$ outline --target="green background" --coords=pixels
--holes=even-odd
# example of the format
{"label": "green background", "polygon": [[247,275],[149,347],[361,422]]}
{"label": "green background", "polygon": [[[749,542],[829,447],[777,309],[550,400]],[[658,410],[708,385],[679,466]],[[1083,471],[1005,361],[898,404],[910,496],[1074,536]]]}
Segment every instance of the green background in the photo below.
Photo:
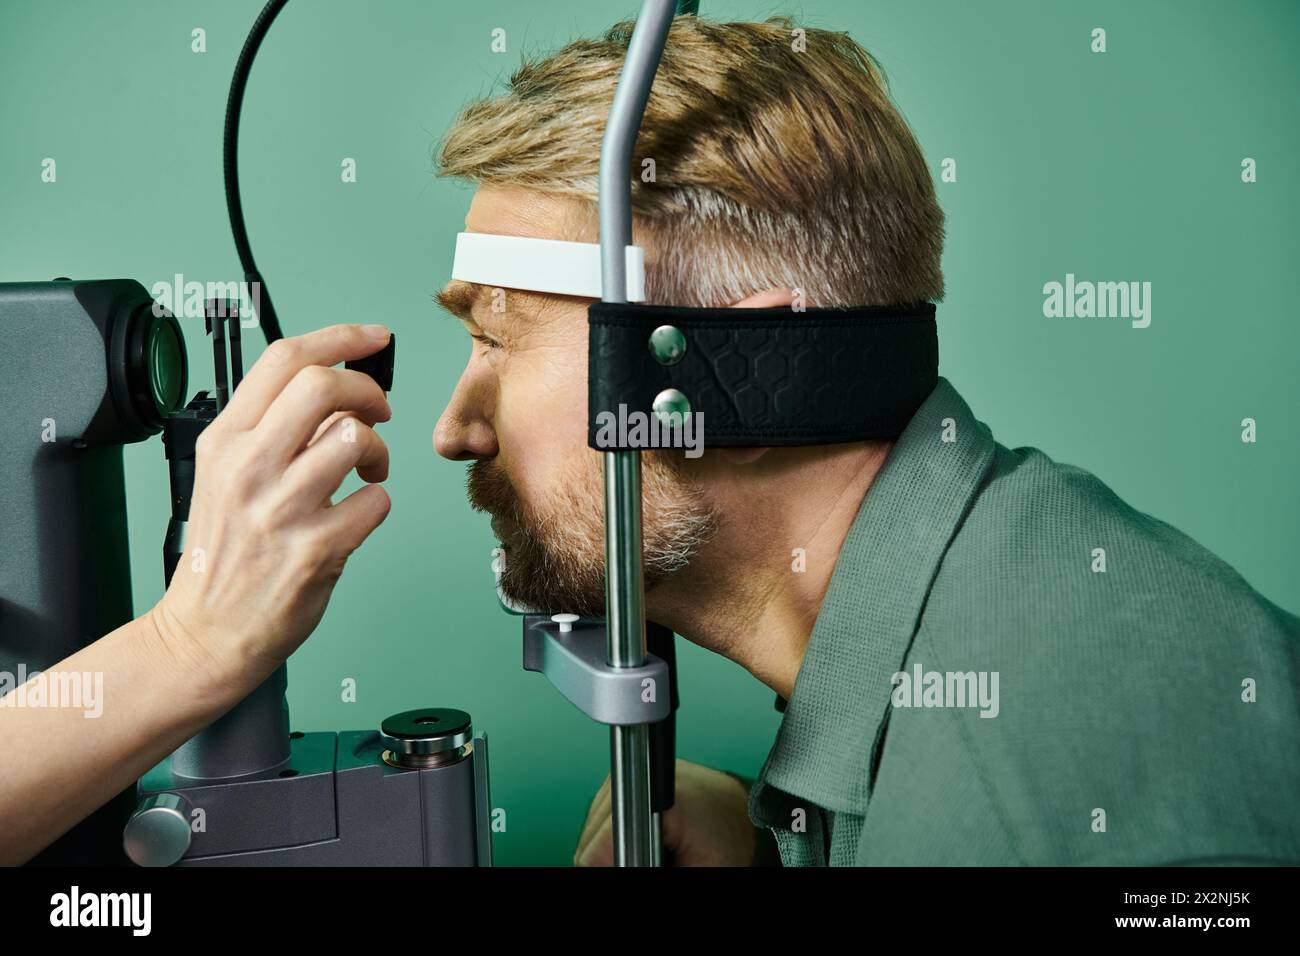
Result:
{"label": "green background", "polygon": [[[1300,87],[1300,3],[937,1],[771,3],[705,0],[702,12],[716,19],[758,19],[789,12],[808,25],[848,31],[883,62],[895,97],[922,144],[948,217],[945,302],[939,307],[942,368],[1004,445],[1035,445],[1058,460],[1088,467],[1133,505],[1185,530],[1233,565],[1269,599],[1300,611],[1296,354],[1300,341],[1294,306],[1300,296],[1296,92]],[[590,797],[607,771],[607,736],[520,664],[519,624],[497,608],[490,572],[491,530],[464,502],[465,467],[436,457],[431,432],[470,348],[458,324],[438,314],[429,297],[446,279],[470,189],[431,176],[433,144],[460,108],[506,79],[524,53],[546,52],[635,13],[632,0],[563,3],[294,0],[276,22],[252,72],[240,138],[243,193],[251,240],[288,334],[340,321],[385,321],[401,335],[390,425],[392,517],[351,560],[321,627],[290,663],[290,699],[295,730],[373,728],[384,715],[427,704],[465,708],[492,738],[494,804],[506,810],[507,830],[494,839],[500,864],[568,863]],[[0,4],[0,281],[133,277],[148,287],[179,272],[198,282],[239,279],[223,198],[219,142],[233,61],[262,2],[4,1]],[[752,772],[762,764],[779,720],[771,693],[737,667],[682,642],[680,754],[703,763]],[[147,609],[161,594],[160,548],[168,514],[167,472],[157,438],[127,450],[136,609]],[[1125,320],[1044,319],[1042,286],[1070,272],[1080,280],[1153,282],[1151,327],[1133,330]],[[194,391],[212,381],[200,320],[186,319]],[[957,159],[958,182],[937,182],[943,158]],[[341,158],[357,159],[358,182],[340,183]],[[1259,443],[1242,444],[1239,422],[1257,419]],[[1107,29],[1108,53],[1090,53],[1090,31]],[[1241,183],[1240,161],[1256,158],[1259,182]],[[190,52],[192,28],[207,30],[207,53]],[[40,181],[43,158],[57,159],[58,183]],[[340,701],[340,680],[358,681],[357,703]],[[494,27],[507,30],[507,53],[490,51]]]}

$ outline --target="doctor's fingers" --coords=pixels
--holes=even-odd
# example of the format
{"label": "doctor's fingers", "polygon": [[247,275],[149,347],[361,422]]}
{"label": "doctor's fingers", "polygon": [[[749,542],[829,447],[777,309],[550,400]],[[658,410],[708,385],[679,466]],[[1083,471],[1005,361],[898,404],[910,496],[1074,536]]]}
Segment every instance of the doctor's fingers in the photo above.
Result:
{"label": "doctor's fingers", "polygon": [[612,807],[612,782],[608,775],[593,800],[582,829],[575,854],[575,862],[579,860],[586,851],[588,846],[598,835],[602,827],[610,822]]}
{"label": "doctor's fingers", "polygon": [[324,538],[341,558],[345,558],[358,548],[375,528],[385,520],[391,508],[391,500],[382,485],[371,484],[358,489],[338,503],[326,509],[316,520]]}
{"label": "doctor's fingers", "polygon": [[336,412],[347,411],[367,424],[390,420],[391,412],[386,396],[370,376],[358,371],[310,366],[299,371],[274,401],[250,435],[268,464],[287,463],[312,441],[323,421]]}
{"label": "doctor's fingers", "polygon": [[250,369],[214,424],[231,431],[250,430],[257,425],[275,400],[300,371],[311,366],[326,367],[346,361],[368,357],[383,348],[388,342],[390,334],[386,327],[345,324],[333,326],[295,337],[281,339],[270,344]]}
{"label": "doctor's fingers", "polygon": [[[341,418],[350,416],[356,417],[351,410],[340,410],[332,413],[323,421],[319,424],[314,435],[308,444],[310,445],[316,441],[337,421]],[[372,425],[377,422],[367,420],[367,424]]]}
{"label": "doctor's fingers", "polygon": [[388,475],[389,453],[387,446],[374,429],[355,418],[345,416],[337,419],[309,446],[292,461],[281,476],[278,490],[292,502],[297,510],[312,510],[320,503],[327,503],[349,473],[354,469],[362,480],[371,483],[385,481]]}
{"label": "doctor's fingers", "polygon": [[601,824],[591,832],[589,839],[580,847],[574,858],[574,866],[585,867],[610,867],[614,866],[613,851],[612,817],[607,814]]}

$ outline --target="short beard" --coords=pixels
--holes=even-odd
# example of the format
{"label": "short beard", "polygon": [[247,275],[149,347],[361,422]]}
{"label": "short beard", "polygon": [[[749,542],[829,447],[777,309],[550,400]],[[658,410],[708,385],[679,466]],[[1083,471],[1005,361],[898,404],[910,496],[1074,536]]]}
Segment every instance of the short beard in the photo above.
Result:
{"label": "short beard", "polygon": [[[468,497],[473,509],[490,513],[502,527],[504,566],[498,586],[509,601],[540,611],[574,613],[589,617],[605,616],[603,481],[599,459],[583,456],[595,465],[584,482],[563,485],[543,509],[524,505],[496,460],[477,460],[468,468]],[[642,451],[643,555],[646,591],[688,565],[697,553],[717,534],[720,523],[701,486],[685,478],[680,462],[671,451]]]}

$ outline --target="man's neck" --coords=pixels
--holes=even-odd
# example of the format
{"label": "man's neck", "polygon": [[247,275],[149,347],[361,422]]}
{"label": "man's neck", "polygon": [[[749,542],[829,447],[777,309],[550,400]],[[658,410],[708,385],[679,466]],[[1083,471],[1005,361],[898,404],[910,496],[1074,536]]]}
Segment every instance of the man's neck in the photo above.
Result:
{"label": "man's neck", "polygon": [[757,464],[733,468],[725,483],[714,483],[722,526],[717,537],[684,569],[658,585],[647,595],[647,615],[697,644],[733,660],[786,699],[790,697],[845,538],[874,479],[893,447],[890,442],[773,450]]}

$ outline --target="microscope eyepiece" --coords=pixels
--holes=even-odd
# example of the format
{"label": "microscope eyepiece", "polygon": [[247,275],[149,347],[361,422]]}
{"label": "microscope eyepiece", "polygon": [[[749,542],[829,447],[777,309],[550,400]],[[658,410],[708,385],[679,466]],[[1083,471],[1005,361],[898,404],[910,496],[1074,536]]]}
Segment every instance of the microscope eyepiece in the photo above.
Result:
{"label": "microscope eyepiece", "polygon": [[119,301],[113,311],[109,345],[109,381],[120,424],[132,437],[128,440],[139,440],[159,432],[167,416],[184,405],[188,378],[186,349],[180,325],[173,315],[146,297],[132,295],[124,302]]}
{"label": "microscope eyepiece", "polygon": [[147,357],[151,395],[155,405],[163,417],[180,407],[184,402],[187,380],[187,366],[183,342],[176,319],[169,316],[153,324],[146,336],[144,353]]}

